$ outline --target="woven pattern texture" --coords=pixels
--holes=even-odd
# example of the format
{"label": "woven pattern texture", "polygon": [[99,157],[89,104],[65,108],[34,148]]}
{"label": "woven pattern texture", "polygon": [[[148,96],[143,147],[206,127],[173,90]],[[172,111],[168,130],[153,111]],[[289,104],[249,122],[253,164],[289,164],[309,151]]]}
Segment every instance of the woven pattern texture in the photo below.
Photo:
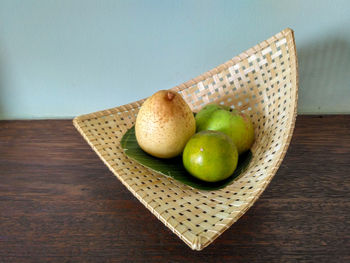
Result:
{"label": "woven pattern texture", "polygon": [[173,88],[174,91],[179,92],[190,106],[194,112],[198,112],[204,105],[213,102],[222,104],[245,111],[251,116],[255,129],[256,139],[252,149],[253,157],[246,171],[229,185],[221,190],[211,191],[203,191],[194,189],[177,181],[159,174],[148,169],[130,159],[124,154],[120,141],[124,133],[134,125],[138,111],[144,100],[137,101],[126,105],[77,117],[73,121],[75,126],[98,155],[114,174],[130,191],[137,198],[160,220],[194,250],[201,250],[212,242],[244,214],[254,203],[269,183],[279,167],[288,147],[293,131],[296,116],[298,80],[297,69],[297,59],[293,31],[287,28],[274,36],[237,56],[225,63],[185,83]]}

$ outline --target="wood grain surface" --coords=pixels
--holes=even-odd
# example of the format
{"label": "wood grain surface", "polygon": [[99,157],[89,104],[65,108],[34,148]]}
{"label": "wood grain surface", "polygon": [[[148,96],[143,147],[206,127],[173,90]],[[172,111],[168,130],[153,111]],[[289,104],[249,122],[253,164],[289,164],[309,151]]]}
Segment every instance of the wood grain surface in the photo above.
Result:
{"label": "wood grain surface", "polygon": [[151,214],[112,174],[85,142],[72,125],[71,120],[0,121],[0,262],[350,262],[350,116],[299,116],[290,148],[276,176],[258,201],[244,216],[213,243],[202,251],[192,251],[175,235]]}

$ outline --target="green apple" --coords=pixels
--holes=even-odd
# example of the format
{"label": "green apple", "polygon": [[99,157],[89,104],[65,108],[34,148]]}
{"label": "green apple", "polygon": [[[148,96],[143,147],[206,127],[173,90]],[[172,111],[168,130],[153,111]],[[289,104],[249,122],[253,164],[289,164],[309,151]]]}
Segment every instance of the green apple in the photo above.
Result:
{"label": "green apple", "polygon": [[239,154],[240,154],[250,149],[254,141],[254,128],[250,117],[246,114],[237,110],[230,110],[225,106],[210,104],[205,107],[199,112],[196,115],[196,131],[199,132],[205,130],[209,130],[220,131],[228,135],[233,141],[237,148]]}

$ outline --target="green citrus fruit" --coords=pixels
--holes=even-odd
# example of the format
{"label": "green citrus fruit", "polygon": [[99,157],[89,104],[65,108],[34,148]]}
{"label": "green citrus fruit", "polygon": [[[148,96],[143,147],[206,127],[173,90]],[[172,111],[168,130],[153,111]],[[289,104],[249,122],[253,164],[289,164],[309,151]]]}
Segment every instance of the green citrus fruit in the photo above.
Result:
{"label": "green citrus fruit", "polygon": [[250,149],[254,141],[254,128],[251,120],[248,115],[237,110],[232,110],[230,111],[218,105],[209,104],[207,109],[205,106],[200,112],[198,112],[195,118],[196,120],[196,128],[197,132],[204,130],[209,130],[220,131],[228,135],[233,141],[237,148],[239,154],[240,154]]}
{"label": "green citrus fruit", "polygon": [[197,132],[205,129],[205,127],[207,124],[207,119],[211,117],[212,113],[218,110],[224,110],[229,111],[230,109],[230,107],[223,105],[213,104],[209,104],[205,106],[196,114],[195,120],[196,118],[196,126]]}
{"label": "green citrus fruit", "polygon": [[238,158],[238,152],[231,138],[222,132],[214,131],[202,131],[192,136],[186,145],[183,154],[183,162],[184,166],[189,173],[198,179],[209,182],[217,182],[225,179],[232,175],[237,166]]}

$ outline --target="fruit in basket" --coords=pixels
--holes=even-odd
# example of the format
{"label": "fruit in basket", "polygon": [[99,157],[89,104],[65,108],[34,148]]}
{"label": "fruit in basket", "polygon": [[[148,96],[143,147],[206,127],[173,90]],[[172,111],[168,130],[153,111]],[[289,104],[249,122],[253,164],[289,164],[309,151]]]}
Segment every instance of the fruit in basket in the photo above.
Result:
{"label": "fruit in basket", "polygon": [[246,114],[235,109],[229,110],[218,105],[212,104],[205,107],[199,112],[196,115],[196,127],[198,132],[205,130],[211,130],[224,132],[226,134],[232,139],[237,148],[239,154],[240,154],[250,149],[254,141],[254,128],[250,117]]}
{"label": "fruit in basket", "polygon": [[202,127],[205,127],[207,120],[211,115],[214,111],[221,109],[229,110],[231,109],[227,106],[215,104],[209,104],[205,106],[204,106],[199,113],[196,114],[196,126],[197,130],[203,130]]}
{"label": "fruit in basket", "polygon": [[184,166],[189,173],[199,179],[208,182],[217,182],[225,179],[232,175],[237,166],[238,160],[238,152],[231,138],[227,135],[218,131],[202,131],[192,136],[186,145],[183,154],[183,162]]}
{"label": "fruit in basket", "polygon": [[180,94],[173,91],[166,90],[162,90],[157,92],[147,99],[141,107],[136,119],[135,130],[136,138],[139,145],[144,151],[153,156],[161,158],[171,158],[181,154],[185,146],[190,137],[194,134],[196,129],[194,116],[189,106],[183,99]]}

